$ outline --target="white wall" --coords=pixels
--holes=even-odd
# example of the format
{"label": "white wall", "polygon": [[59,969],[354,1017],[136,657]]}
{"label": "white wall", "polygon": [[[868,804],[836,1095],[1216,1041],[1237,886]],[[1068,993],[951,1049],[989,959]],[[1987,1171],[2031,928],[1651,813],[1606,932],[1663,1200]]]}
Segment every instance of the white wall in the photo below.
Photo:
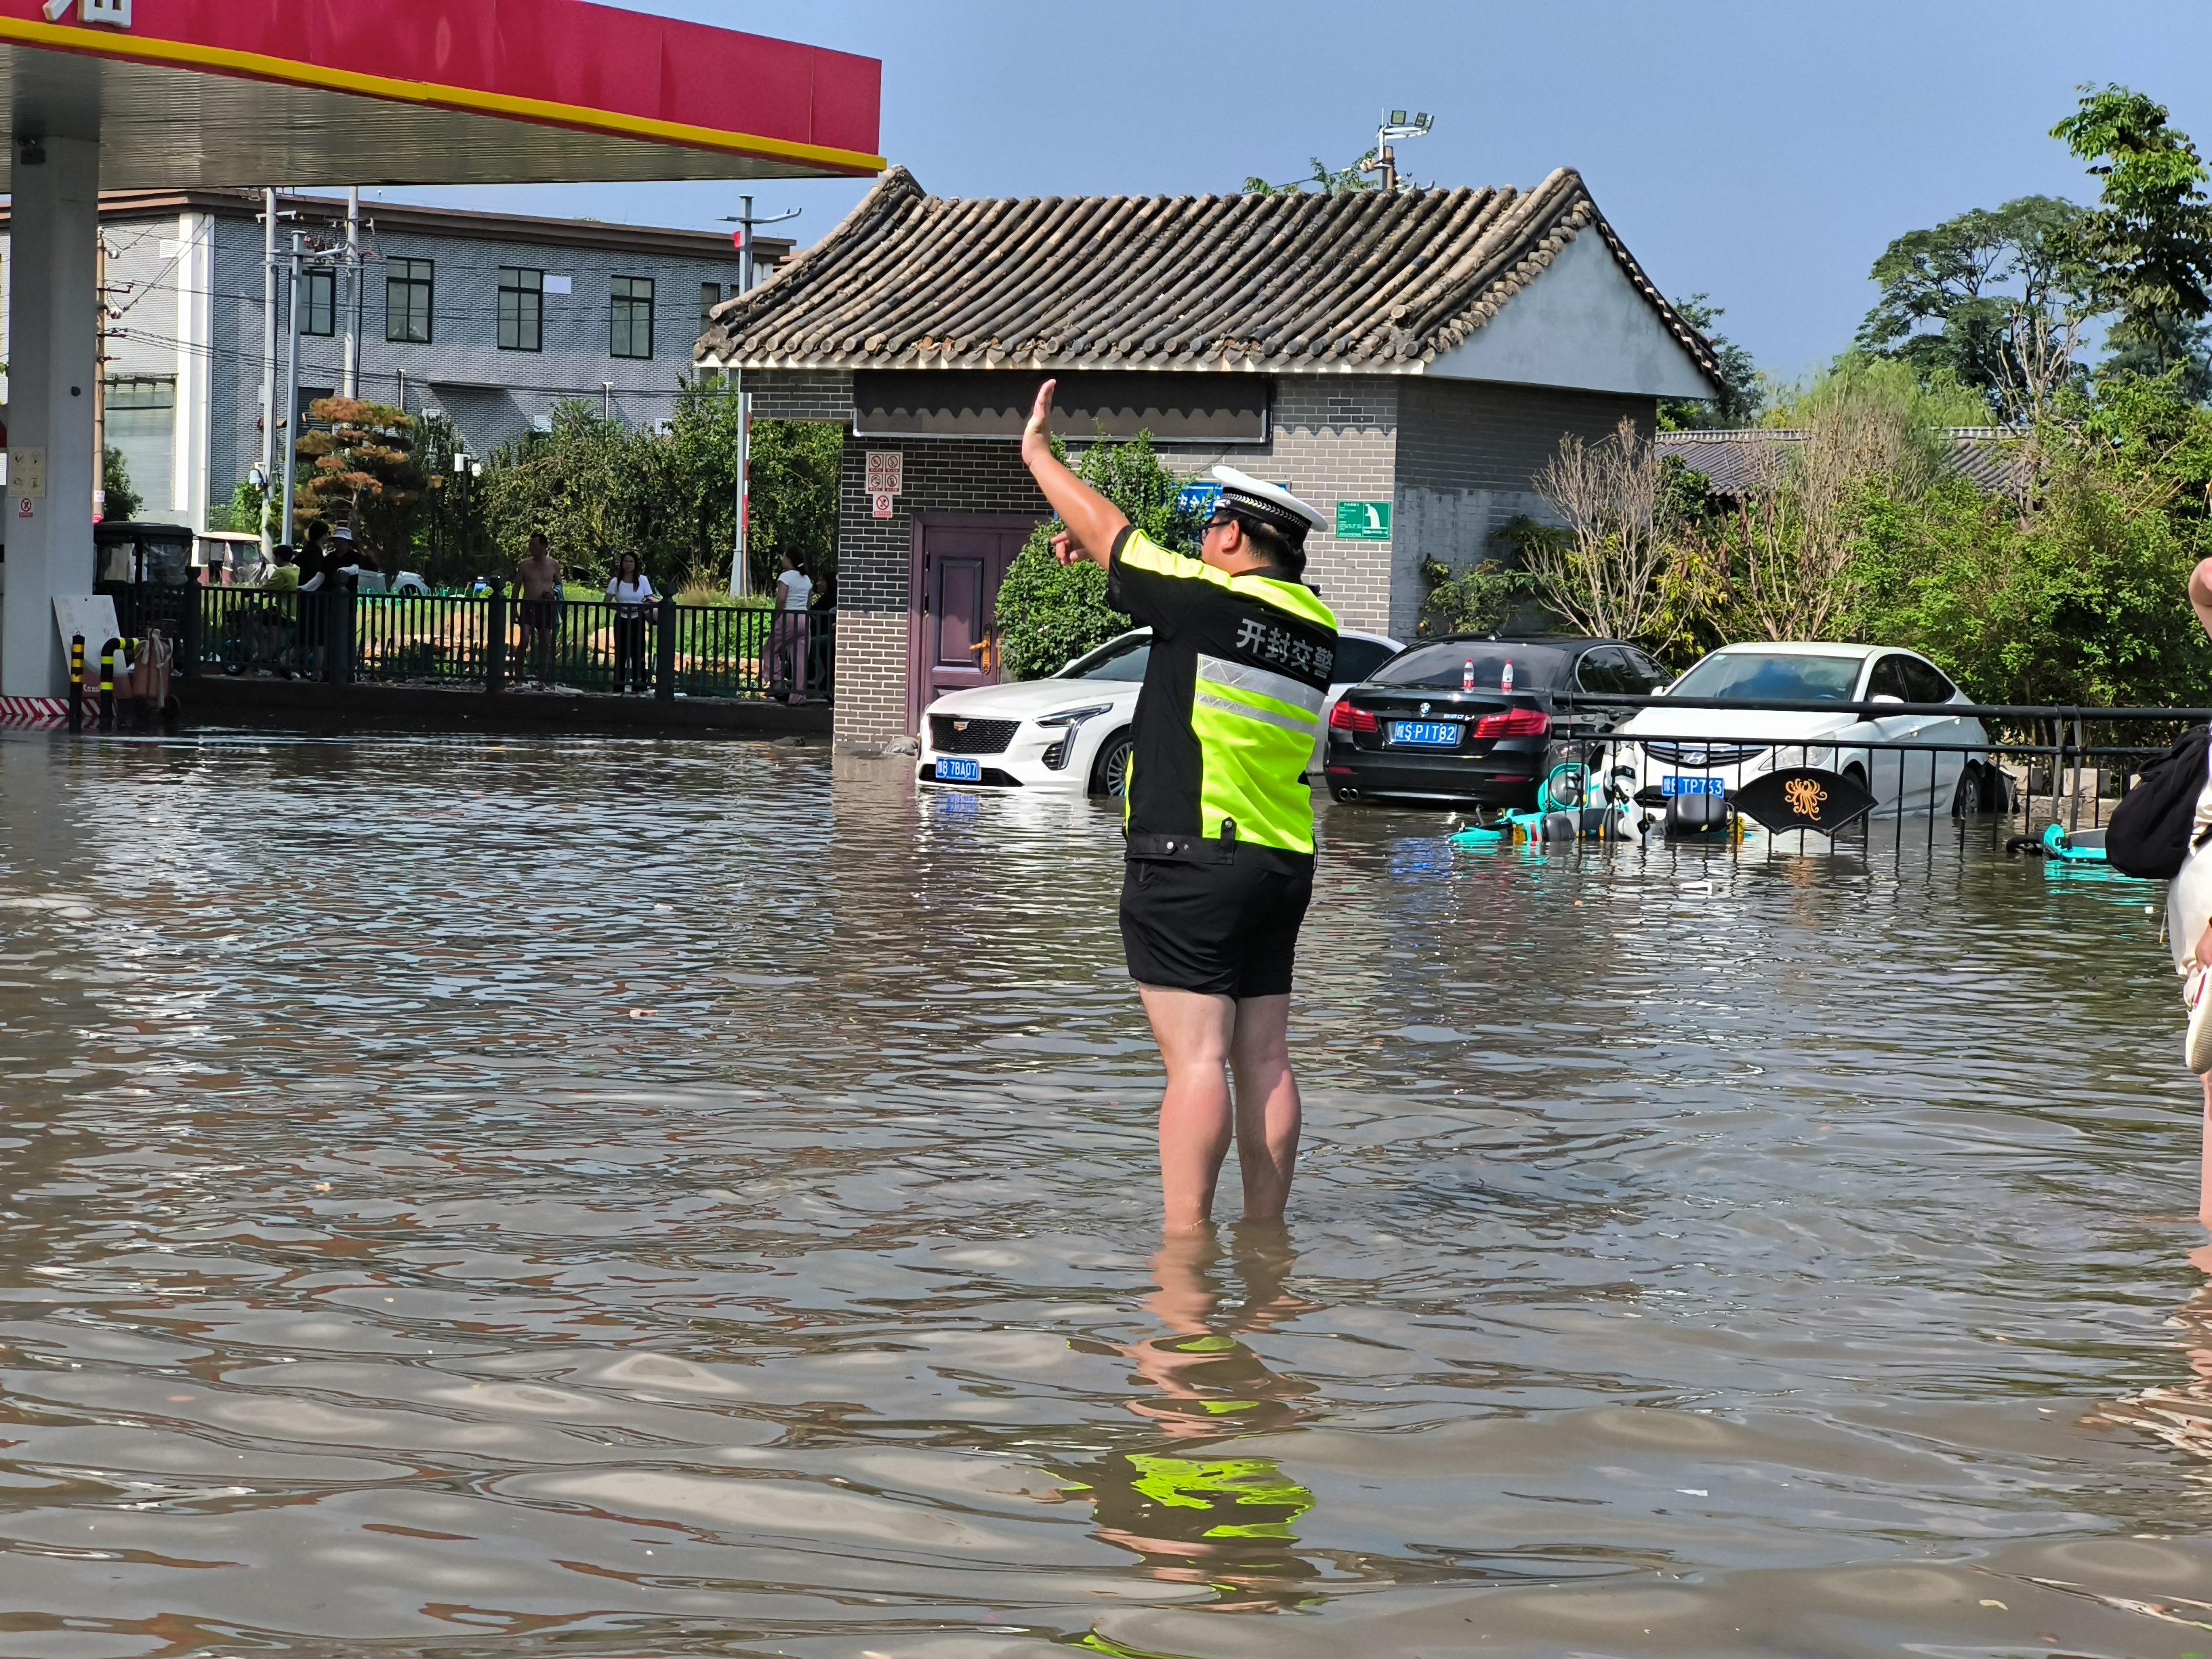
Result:
{"label": "white wall", "polygon": [[1498,316],[1455,350],[1438,357],[1424,370],[1428,375],[1683,399],[1711,398],[1714,389],[1644,295],[1637,290],[1595,229],[1585,229],[1554,258],[1553,264],[1506,303]]}

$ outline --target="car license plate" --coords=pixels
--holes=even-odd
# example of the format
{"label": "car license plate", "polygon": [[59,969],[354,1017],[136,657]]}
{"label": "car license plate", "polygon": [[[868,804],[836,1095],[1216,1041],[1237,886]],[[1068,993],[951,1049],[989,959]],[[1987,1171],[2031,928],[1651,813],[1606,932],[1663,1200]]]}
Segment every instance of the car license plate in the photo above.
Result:
{"label": "car license plate", "polygon": [[1661,792],[1662,798],[1677,797],[1725,797],[1725,781],[1719,776],[1667,775],[1661,779]]}
{"label": "car license plate", "polygon": [[980,782],[981,776],[981,763],[974,759],[953,757],[940,757],[935,762],[934,777],[937,781],[955,781]]}
{"label": "car license plate", "polygon": [[1455,722],[1405,720],[1390,722],[1390,741],[1395,744],[1440,747],[1456,747],[1460,742],[1461,725]]}

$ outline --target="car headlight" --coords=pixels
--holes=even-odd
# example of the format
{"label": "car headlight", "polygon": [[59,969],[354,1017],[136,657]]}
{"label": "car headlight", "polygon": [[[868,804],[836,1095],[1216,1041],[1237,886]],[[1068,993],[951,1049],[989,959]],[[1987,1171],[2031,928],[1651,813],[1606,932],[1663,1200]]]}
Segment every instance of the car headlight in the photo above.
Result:
{"label": "car headlight", "polygon": [[1111,712],[1114,706],[1109,703],[1088,706],[1059,712],[1038,718],[1035,723],[1042,727],[1074,729],[1091,718]]}

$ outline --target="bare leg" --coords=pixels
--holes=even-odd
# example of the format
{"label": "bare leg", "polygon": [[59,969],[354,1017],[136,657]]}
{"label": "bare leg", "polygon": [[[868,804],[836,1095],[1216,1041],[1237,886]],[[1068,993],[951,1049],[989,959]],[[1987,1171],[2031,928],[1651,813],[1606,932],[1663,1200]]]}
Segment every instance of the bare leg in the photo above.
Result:
{"label": "bare leg", "polygon": [[1140,994],[1169,1076],[1158,1127],[1166,1231],[1172,1233],[1203,1226],[1208,1222],[1219,1170],[1231,1139],[1231,1103],[1225,1067],[1237,1018],[1237,1003],[1224,996],[1140,984]]}
{"label": "bare leg", "polygon": [[1236,1134],[1244,1192],[1244,1218],[1252,1221],[1278,1221],[1284,1212],[1294,1171],[1302,1122],[1301,1100],[1287,1046],[1288,995],[1242,999],[1237,1003],[1230,1060],[1235,1080]]}
{"label": "bare leg", "polygon": [[2203,1079],[2205,1102],[2200,1182],[2200,1223],[2212,1229],[2212,1074],[2207,1074]]}

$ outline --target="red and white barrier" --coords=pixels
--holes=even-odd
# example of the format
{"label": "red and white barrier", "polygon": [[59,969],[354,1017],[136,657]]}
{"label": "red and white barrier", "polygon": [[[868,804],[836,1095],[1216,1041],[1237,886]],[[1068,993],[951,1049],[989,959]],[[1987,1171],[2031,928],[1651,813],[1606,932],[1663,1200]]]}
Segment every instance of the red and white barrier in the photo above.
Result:
{"label": "red and white barrier", "polygon": [[59,726],[66,723],[68,702],[64,697],[0,697],[0,727],[36,727]]}

